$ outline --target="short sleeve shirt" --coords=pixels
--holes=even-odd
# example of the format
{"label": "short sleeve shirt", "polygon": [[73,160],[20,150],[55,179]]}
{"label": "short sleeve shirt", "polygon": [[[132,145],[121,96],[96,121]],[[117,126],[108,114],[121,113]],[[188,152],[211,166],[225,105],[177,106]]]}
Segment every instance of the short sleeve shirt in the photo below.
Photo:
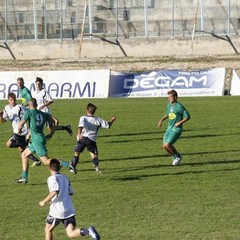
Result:
{"label": "short sleeve shirt", "polygon": [[49,192],[57,191],[57,194],[52,200],[50,208],[49,215],[53,216],[54,218],[65,219],[75,215],[75,211],[74,208],[70,194],[74,194],[69,180],[65,175],[58,173],[54,175],[51,175],[48,179],[47,183],[48,183]]}
{"label": "short sleeve shirt", "polygon": [[104,128],[108,128],[110,127],[108,122],[101,118],[92,116],[84,116],[80,117],[80,118],[78,127],[82,127],[83,128],[82,133],[84,137],[87,137],[93,141],[96,142],[97,136],[98,131],[100,127]]}
{"label": "short sleeve shirt", "polygon": [[[53,101],[51,97],[48,92],[44,89],[43,89],[39,91],[35,91],[33,94],[33,97],[36,98],[38,106],[37,107],[38,109],[47,102]],[[48,113],[50,114],[50,109],[47,107],[45,107],[40,111]]]}
{"label": "short sleeve shirt", "polygon": [[46,122],[46,121],[50,121],[51,115],[48,114],[36,109],[28,109],[30,110],[26,111],[23,117],[24,120],[29,122],[29,126],[31,134],[32,139],[34,140],[39,137],[43,137],[44,136],[43,131],[44,126]]}
{"label": "short sleeve shirt", "polygon": [[[18,104],[17,104],[13,107],[9,106],[11,105],[6,105],[4,109],[3,110],[3,117],[6,121],[9,120],[12,124],[13,132],[17,134],[18,134],[18,126],[20,121],[23,120],[23,117],[26,110],[25,108]],[[21,132],[20,135],[26,135],[28,131],[27,129],[27,125],[25,124],[23,127]]]}
{"label": "short sleeve shirt", "polygon": [[[183,119],[184,118],[190,118],[190,114],[189,113],[186,109],[181,103],[177,102],[173,104],[169,103],[167,106],[166,114],[168,117],[168,129],[170,129],[174,127],[176,123]],[[182,124],[179,128],[183,128]]]}
{"label": "short sleeve shirt", "polygon": [[25,87],[24,87],[20,89],[19,90],[19,91],[22,103],[23,104],[27,103],[32,97],[31,93],[29,89]]}

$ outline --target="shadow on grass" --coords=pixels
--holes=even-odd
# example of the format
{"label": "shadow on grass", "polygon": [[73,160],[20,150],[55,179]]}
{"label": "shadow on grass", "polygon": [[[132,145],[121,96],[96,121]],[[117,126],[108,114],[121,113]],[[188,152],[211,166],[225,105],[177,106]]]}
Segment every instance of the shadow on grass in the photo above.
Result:
{"label": "shadow on grass", "polygon": [[[159,155],[161,154],[157,154],[153,155],[154,154],[150,155],[138,156],[134,157],[132,156],[121,158],[110,158],[100,159],[101,162],[116,161],[133,160],[137,160],[135,159],[142,160],[150,158],[157,158],[166,157],[171,158],[171,157],[165,154]],[[225,153],[236,153],[240,152],[240,150],[234,150],[228,149],[230,150],[217,151],[209,152],[199,152],[187,153],[182,156],[185,156],[204,155],[207,154]],[[198,163],[200,164],[206,164],[204,163]],[[193,163],[196,164],[198,164],[197,163]],[[83,161],[86,162],[88,161]]]}
{"label": "shadow on grass", "polygon": [[[135,139],[137,138],[131,139],[130,138],[128,139],[116,140],[104,141],[104,143],[121,143],[143,141],[150,141],[155,140],[160,141],[158,140],[162,141],[163,134],[164,134],[163,132],[159,133],[160,132],[157,132],[153,133],[143,133],[131,134],[121,135],[124,136],[129,137],[137,135],[138,136],[142,136],[146,134],[151,135],[156,134],[160,137],[157,138],[153,137],[147,138],[141,139],[143,138]],[[183,134],[181,137],[181,138],[186,139],[205,138],[213,138],[227,136],[239,136],[239,133],[228,133],[226,134],[221,133],[217,134],[209,134],[191,135],[187,135],[187,136]],[[115,137],[117,135],[115,135],[111,137]],[[118,134],[117,136],[119,136]]]}
{"label": "shadow on grass", "polygon": [[[236,167],[238,168],[218,169],[211,170],[209,169],[205,170],[201,170],[191,171],[193,170],[188,171],[176,172],[162,173],[150,174],[146,174],[131,176],[121,177],[111,178],[112,181],[119,181],[121,182],[128,181],[143,180],[147,178],[153,177],[170,176],[174,176],[190,174],[199,174],[211,172],[224,172],[239,171],[240,167]],[[237,161],[231,161],[234,162],[240,162],[240,160],[235,160]],[[174,168],[176,168],[175,166]]]}

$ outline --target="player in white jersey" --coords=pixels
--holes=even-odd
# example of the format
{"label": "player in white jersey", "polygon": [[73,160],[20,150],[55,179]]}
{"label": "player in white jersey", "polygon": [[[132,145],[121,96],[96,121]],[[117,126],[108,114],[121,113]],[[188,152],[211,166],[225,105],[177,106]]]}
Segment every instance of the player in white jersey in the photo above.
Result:
{"label": "player in white jersey", "polygon": [[[18,147],[20,152],[21,152],[28,146],[29,140],[30,135],[28,135],[28,129],[26,123],[24,126],[21,133],[19,135],[18,132],[18,126],[20,121],[22,120],[24,113],[27,109],[25,108],[21,105],[17,104],[16,100],[16,96],[15,93],[10,92],[8,95],[8,102],[9,104],[4,107],[3,111],[0,112],[0,122],[2,123],[7,122],[8,119],[12,124],[13,132],[13,134],[7,142],[6,145],[10,148],[16,148]],[[41,164],[40,160],[39,160],[32,155],[30,155],[29,158],[34,161],[33,165],[31,166],[36,166],[41,165]]]}
{"label": "player in white jersey", "polygon": [[60,163],[58,159],[51,159],[50,162],[49,167],[51,175],[48,179],[47,183],[48,183],[49,192],[48,196],[38,203],[42,207],[50,202],[50,208],[48,216],[46,220],[45,233],[45,240],[53,240],[53,231],[56,226],[61,222],[64,224],[68,238],[72,238],[89,235],[93,239],[100,240],[100,236],[94,227],[92,226],[88,228],[76,228],[75,213],[74,207],[72,203],[71,195],[73,195],[73,190],[70,183],[69,179],[64,175],[60,173]]}
{"label": "player in white jersey", "polygon": [[[43,86],[43,81],[41,78],[37,77],[35,83],[36,87],[36,91],[33,92],[32,95],[37,101],[37,109],[38,109],[49,114],[50,114],[50,110],[48,106],[53,103],[53,99],[52,98]],[[59,124],[59,120],[51,114],[53,119],[54,119],[54,123],[48,123],[48,128],[54,128],[54,131],[50,131],[53,133],[58,130],[64,130],[68,132],[70,136],[72,133],[71,126],[69,125],[63,126],[57,125]],[[47,140],[49,140],[52,136],[52,134],[50,134],[46,136]]]}
{"label": "player in white jersey", "polygon": [[117,118],[113,115],[110,121],[111,122],[106,121],[103,119],[99,117],[95,117],[94,114],[97,108],[94,104],[90,103],[87,106],[87,115],[85,116],[81,116],[79,121],[77,139],[77,143],[75,146],[74,151],[74,155],[71,166],[70,171],[71,172],[77,173],[76,167],[78,163],[80,155],[80,153],[84,151],[85,148],[87,148],[91,156],[92,162],[95,169],[97,173],[101,173],[101,170],[99,168],[99,163],[98,152],[97,143],[96,145],[98,131],[100,127],[102,128],[109,129],[113,123],[116,119]]}

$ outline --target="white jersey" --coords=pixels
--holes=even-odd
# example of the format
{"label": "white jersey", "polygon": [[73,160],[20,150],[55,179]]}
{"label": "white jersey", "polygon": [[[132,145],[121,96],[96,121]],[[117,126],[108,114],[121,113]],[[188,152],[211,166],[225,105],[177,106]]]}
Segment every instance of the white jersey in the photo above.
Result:
{"label": "white jersey", "polygon": [[48,187],[50,192],[57,191],[58,193],[52,200],[49,213],[52,217],[61,219],[65,219],[75,215],[75,211],[72,202],[71,195],[73,194],[73,190],[70,183],[69,179],[64,175],[59,173],[54,174],[56,175],[52,175],[47,179]]}
{"label": "white jersey", "polygon": [[92,116],[84,116],[80,117],[80,118],[78,127],[82,127],[83,128],[82,133],[83,136],[86,137],[87,137],[93,141],[96,142],[98,130],[100,127],[109,129],[107,128],[111,127],[110,126],[108,122],[101,118]]}
{"label": "white jersey", "polygon": [[[23,120],[23,116],[25,111],[27,109],[17,103],[14,107],[9,106],[11,105],[6,105],[4,109],[3,110],[3,117],[6,121],[8,120],[12,123],[13,133],[19,134],[18,133],[18,126],[20,121]],[[28,131],[27,126],[25,123],[20,134],[21,135],[26,135]]]}
{"label": "white jersey", "polygon": [[[39,91],[34,91],[32,95],[32,97],[36,99],[37,101],[37,106],[38,104],[37,109],[38,109],[42,106],[47,102],[49,102],[53,101],[51,97],[48,92],[44,89],[43,89]],[[40,110],[43,112],[45,112],[50,114],[50,109],[48,107],[44,107],[44,108]]]}

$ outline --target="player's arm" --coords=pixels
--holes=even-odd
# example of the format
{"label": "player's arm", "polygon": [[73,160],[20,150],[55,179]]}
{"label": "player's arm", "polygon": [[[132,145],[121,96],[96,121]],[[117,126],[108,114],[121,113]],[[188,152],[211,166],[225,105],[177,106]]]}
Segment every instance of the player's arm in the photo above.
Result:
{"label": "player's arm", "polygon": [[40,107],[40,110],[44,108],[44,107],[48,107],[50,105],[54,102],[53,100],[49,94],[49,93],[45,91],[45,95],[43,99],[44,104]]}
{"label": "player's arm", "polygon": [[46,135],[46,139],[48,140],[52,137],[56,130],[56,123],[59,123],[55,121],[59,121],[57,119],[52,116],[53,115],[48,114],[49,116],[48,121],[50,124],[49,128],[50,132],[50,133]]}
{"label": "player's arm", "polygon": [[189,118],[191,118],[189,113],[184,107],[183,112],[183,119],[176,123],[175,126],[176,127],[182,126],[181,125],[189,120],[191,119]]}
{"label": "player's arm", "polygon": [[21,120],[19,123],[18,128],[18,134],[20,134],[24,125],[26,122],[25,120]]}
{"label": "player's arm", "polygon": [[51,203],[52,198],[54,198],[58,193],[58,191],[53,191],[49,193],[48,196],[41,201],[39,203],[40,206],[42,207],[47,204],[50,203]]}
{"label": "player's arm", "polygon": [[3,118],[3,114],[4,114],[3,110],[0,110],[0,122],[3,123],[7,121],[5,120],[7,119]]}
{"label": "player's arm", "polygon": [[166,115],[164,115],[159,121],[157,125],[158,129],[159,128],[162,126],[162,122],[166,120],[167,118],[168,120],[168,116]]}
{"label": "player's arm", "polygon": [[116,120],[116,116],[114,114],[111,119],[108,123],[109,124],[109,128],[110,128],[115,120]]}
{"label": "player's arm", "polygon": [[83,137],[82,133],[83,127],[78,127],[77,134],[77,138],[78,142],[79,140],[83,139]]}
{"label": "player's arm", "polygon": [[182,124],[186,122],[191,118],[186,117],[184,118],[175,124],[175,127],[178,127],[182,125]]}

